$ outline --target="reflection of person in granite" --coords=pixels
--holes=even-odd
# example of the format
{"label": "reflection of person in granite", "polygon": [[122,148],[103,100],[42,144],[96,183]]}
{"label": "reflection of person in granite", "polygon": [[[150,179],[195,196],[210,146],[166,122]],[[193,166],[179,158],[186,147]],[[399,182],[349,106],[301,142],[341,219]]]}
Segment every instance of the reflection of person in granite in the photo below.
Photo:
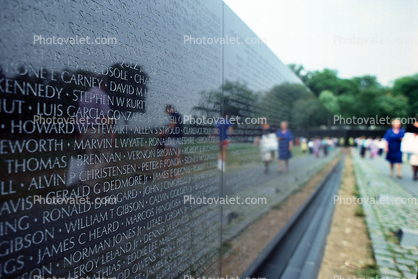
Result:
{"label": "reflection of person in granite", "polygon": [[[170,122],[166,129],[164,129],[164,132],[160,133],[158,137],[164,137],[166,138],[164,146],[164,157],[165,165],[169,163],[168,159],[169,161],[174,154],[174,160],[173,164],[175,165],[177,169],[180,167],[181,161],[180,154],[180,150],[183,134],[183,118],[181,114],[177,111],[175,109],[173,105],[169,104],[165,106],[165,111],[170,117]],[[178,171],[175,171],[174,176],[175,178],[179,178]]]}
{"label": "reflection of person in granite", "polygon": [[261,154],[262,160],[264,162],[265,166],[265,171],[263,172],[267,173],[270,162],[273,160],[274,156],[274,148],[272,148],[271,142],[275,142],[275,144],[277,144],[273,129],[271,129],[269,124],[265,123],[261,123],[260,126],[259,133],[255,140],[255,147],[259,146]]}
{"label": "reflection of person in granite", "polygon": [[318,159],[320,150],[322,147],[322,142],[319,137],[316,137],[314,141],[313,142],[313,152],[316,158],[317,157]]}
{"label": "reflection of person in granite", "polygon": [[[89,143],[109,140],[114,146],[115,135],[105,128],[105,126],[115,125],[114,120],[106,117],[110,108],[108,96],[106,92],[107,86],[107,81],[103,80],[99,87],[91,87],[78,101],[78,106],[82,112],[92,112],[87,115],[77,115],[77,124],[76,126],[79,131],[78,142],[91,142]],[[107,166],[109,166],[104,157],[108,158],[112,151],[108,144],[95,144],[96,148],[87,148],[77,155],[77,159],[83,159],[82,161],[78,160],[78,164],[82,163],[83,169],[82,178],[87,180],[82,182],[91,186],[101,180],[91,176],[95,171]],[[98,128],[100,126],[100,131],[106,131],[106,133],[100,132]],[[87,178],[87,172],[90,176]]]}
{"label": "reflection of person in granite", "polygon": [[227,147],[229,143],[228,137],[232,134],[232,123],[229,121],[227,112],[224,112],[224,116],[217,121],[216,126],[215,133],[219,135],[219,145],[218,168],[220,170],[225,171],[226,165],[225,166],[227,151]]}
{"label": "reflection of person in granite", "polygon": [[289,160],[292,156],[291,151],[293,147],[293,135],[288,128],[288,122],[286,121],[282,121],[279,129],[276,134],[277,137],[279,142],[279,167],[278,172],[281,174],[282,170],[283,160],[285,163],[285,167],[287,173],[289,169],[288,159]]}

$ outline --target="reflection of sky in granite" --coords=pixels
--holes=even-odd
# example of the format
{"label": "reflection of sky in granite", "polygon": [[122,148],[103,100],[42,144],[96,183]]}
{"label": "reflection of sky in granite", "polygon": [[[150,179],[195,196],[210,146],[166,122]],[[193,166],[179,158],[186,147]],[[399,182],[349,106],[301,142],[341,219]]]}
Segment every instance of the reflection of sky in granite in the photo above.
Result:
{"label": "reflection of sky in granite", "polygon": [[[222,44],[184,44],[184,35],[190,35],[196,38],[207,37],[222,37],[222,23],[219,16],[222,12],[222,3],[218,1],[206,1],[189,8],[177,7],[183,14],[175,13],[176,7],[170,10],[175,17],[162,15],[160,11],[168,7],[163,0],[155,5],[145,1],[128,9],[121,6],[74,3],[65,4],[59,3],[41,3],[26,1],[24,10],[17,8],[12,0],[2,4],[3,8],[1,14],[2,37],[1,42],[2,69],[7,71],[10,61],[22,61],[36,68],[43,67],[60,71],[66,68],[94,71],[98,68],[107,67],[115,63],[123,62],[140,65],[151,80],[147,85],[149,92],[146,100],[148,113],[159,119],[165,118],[164,104],[172,104],[183,114],[193,114],[192,108],[197,104],[200,98],[198,93],[204,91],[219,90],[222,80]],[[224,44],[224,79],[228,81],[236,81],[247,84],[248,88],[257,92],[267,90],[285,80],[300,82],[286,66],[264,45],[248,45]],[[33,44],[34,35],[41,35],[46,38],[54,36],[63,38],[76,36],[103,37],[113,37],[117,39],[117,45],[47,45]],[[224,23],[225,37],[256,38],[255,34],[240,20],[228,6],[224,5],[225,18]],[[159,125],[158,120],[152,120],[147,125]]]}
{"label": "reflection of sky in granite", "polygon": [[[154,115],[165,116],[164,105],[171,103],[183,114],[191,114],[191,110],[198,100],[199,92],[218,89],[221,83],[221,45],[191,45],[183,44],[184,34],[191,34],[195,37],[209,36],[214,37],[219,35],[221,31],[221,14],[221,1],[197,4],[190,10],[181,6],[171,8],[162,0],[155,6],[150,2],[143,2],[126,10],[120,7],[107,4],[99,7],[92,3],[70,3],[68,8],[60,3],[39,3],[27,1],[24,11],[14,7],[13,1],[2,3],[1,20],[0,24],[3,28],[1,43],[2,69],[7,70],[9,62],[23,61],[35,68],[43,67],[60,71],[66,68],[94,71],[96,67],[109,66],[115,63],[125,62],[129,64],[139,64],[152,81],[148,84],[149,96],[146,101],[148,106],[147,113]],[[41,35],[46,38],[54,36],[63,38],[79,36],[102,37],[113,37],[117,39],[117,45],[47,45],[33,44],[33,35]],[[175,17],[161,13],[165,8],[171,11]],[[176,8],[185,14],[177,13]],[[6,73],[10,78],[15,75]],[[147,123],[151,125],[158,123]]]}
{"label": "reflection of sky in granite", "polygon": [[[285,81],[297,83],[301,82],[288,67],[284,65],[276,55],[264,44],[240,44],[226,44],[224,50],[225,76],[225,80],[238,81],[242,83],[247,84],[248,88],[256,92],[270,90],[274,85],[279,85]],[[224,23],[225,37],[239,37],[243,41],[247,38],[258,38],[256,34],[250,30],[240,18],[225,4],[224,15],[225,13]]]}

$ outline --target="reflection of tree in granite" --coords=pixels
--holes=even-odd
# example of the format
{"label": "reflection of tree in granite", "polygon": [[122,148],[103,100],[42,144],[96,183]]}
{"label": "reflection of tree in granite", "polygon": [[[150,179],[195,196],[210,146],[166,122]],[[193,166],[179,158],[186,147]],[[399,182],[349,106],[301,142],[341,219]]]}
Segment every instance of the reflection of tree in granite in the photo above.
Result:
{"label": "reflection of tree in granite", "polygon": [[266,93],[263,97],[262,101],[263,105],[268,106],[273,103],[276,108],[270,106],[266,113],[271,125],[279,126],[281,121],[285,120],[289,121],[291,125],[294,124],[299,124],[297,123],[293,123],[292,119],[294,111],[294,104],[299,100],[307,98],[310,95],[305,86],[301,84],[295,83],[283,83],[283,84],[275,86]]}
{"label": "reflection of tree in granite", "polygon": [[254,108],[253,108],[257,101],[257,95],[243,84],[238,83],[234,83],[227,81],[219,90],[201,93],[201,100],[198,105],[194,107],[194,111],[201,114],[204,112],[204,115],[211,117],[219,117],[222,106],[224,111],[228,111],[230,118],[238,116],[241,117],[250,117],[253,113]]}
{"label": "reflection of tree in granite", "polygon": [[297,83],[284,83],[273,87],[269,90],[265,92],[253,92],[243,84],[231,82],[227,81],[219,90],[213,91],[207,93],[203,92],[199,105],[194,107],[197,116],[218,117],[220,114],[220,107],[227,111],[232,118],[238,116],[242,119],[246,117],[266,117],[271,125],[277,128],[282,120],[288,120],[293,128],[298,127],[304,128],[309,127],[317,127],[327,123],[325,118],[329,116],[329,112],[323,107],[319,101],[304,85]]}
{"label": "reflection of tree in granite", "polygon": [[274,87],[263,96],[262,102],[264,106],[268,106],[271,108],[266,110],[266,115],[272,125],[279,125],[281,120],[282,121],[287,119],[292,127],[316,127],[322,124],[326,124],[326,120],[322,119],[324,113],[327,113],[325,108],[322,107],[316,97],[306,89],[305,85],[293,83],[284,83]]}
{"label": "reflection of tree in granite", "polygon": [[330,114],[322,105],[317,98],[312,95],[305,98],[301,98],[294,103],[292,117],[292,124],[301,129],[306,129],[318,127],[321,125],[326,125]]}

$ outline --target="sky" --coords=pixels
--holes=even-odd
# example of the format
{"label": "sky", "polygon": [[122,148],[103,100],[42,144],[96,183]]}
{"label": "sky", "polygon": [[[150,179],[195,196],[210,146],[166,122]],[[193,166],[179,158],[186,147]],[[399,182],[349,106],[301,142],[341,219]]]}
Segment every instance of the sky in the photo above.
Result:
{"label": "sky", "polygon": [[327,68],[338,71],[338,76],[342,78],[350,78],[356,76],[370,75],[377,76],[378,81],[384,85],[390,85],[397,78],[418,73],[418,0],[275,0],[223,0],[259,37],[264,39],[268,47],[286,64],[302,64],[306,70],[320,70]]}

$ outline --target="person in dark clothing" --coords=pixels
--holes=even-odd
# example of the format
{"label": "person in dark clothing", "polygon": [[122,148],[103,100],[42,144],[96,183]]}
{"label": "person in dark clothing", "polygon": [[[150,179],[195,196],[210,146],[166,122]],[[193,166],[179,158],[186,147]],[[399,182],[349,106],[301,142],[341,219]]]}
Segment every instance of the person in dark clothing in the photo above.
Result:
{"label": "person in dark clothing", "polygon": [[401,128],[401,121],[398,119],[394,119],[392,122],[392,128],[388,129],[383,137],[386,141],[386,159],[390,164],[390,176],[393,177],[394,167],[395,163],[397,166],[397,175],[399,179],[402,177],[401,171],[402,157],[402,153],[400,148],[401,144],[401,141],[405,134],[405,130]]}
{"label": "person in dark clothing", "polygon": [[288,128],[288,122],[286,121],[282,121],[279,130],[277,130],[276,135],[278,139],[279,144],[278,148],[279,152],[279,166],[278,173],[282,173],[282,166],[283,160],[285,163],[286,172],[290,171],[289,170],[289,165],[288,161],[292,156],[291,152],[293,147],[293,135],[289,129]]}
{"label": "person in dark clothing", "polygon": [[360,154],[362,158],[364,158],[366,153],[367,148],[366,145],[366,141],[367,141],[365,136],[363,136],[359,139],[358,143],[360,144]]}

